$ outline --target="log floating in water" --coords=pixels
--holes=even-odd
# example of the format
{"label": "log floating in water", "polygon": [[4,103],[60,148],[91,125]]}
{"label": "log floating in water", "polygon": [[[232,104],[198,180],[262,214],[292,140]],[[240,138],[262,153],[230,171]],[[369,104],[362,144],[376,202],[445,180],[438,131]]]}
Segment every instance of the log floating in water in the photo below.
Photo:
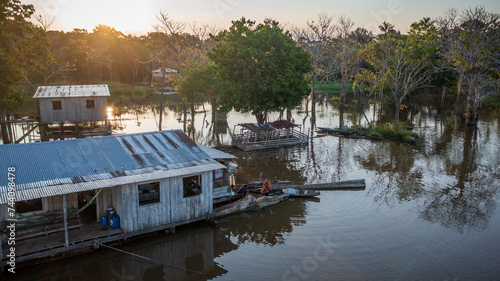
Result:
{"label": "log floating in water", "polygon": [[318,190],[343,190],[358,189],[362,189],[366,188],[365,179],[360,179],[362,180],[353,180],[337,182],[327,183],[314,184],[298,185],[292,185],[286,187],[297,189]]}
{"label": "log floating in water", "polygon": [[[362,189],[366,188],[365,179],[360,179],[358,180],[352,180],[336,182],[326,183],[313,184],[297,185],[290,181],[271,181],[272,189],[294,188],[295,189],[320,190],[345,190]],[[252,182],[248,184],[248,188],[251,189],[262,188],[262,182]]]}
{"label": "log floating in water", "polygon": [[239,200],[218,208],[214,209],[213,218],[218,218],[246,211],[252,211],[259,210],[266,207],[274,205],[287,200],[290,196],[287,194],[281,194],[283,195],[271,196],[265,196],[258,198],[252,196],[243,198]]}

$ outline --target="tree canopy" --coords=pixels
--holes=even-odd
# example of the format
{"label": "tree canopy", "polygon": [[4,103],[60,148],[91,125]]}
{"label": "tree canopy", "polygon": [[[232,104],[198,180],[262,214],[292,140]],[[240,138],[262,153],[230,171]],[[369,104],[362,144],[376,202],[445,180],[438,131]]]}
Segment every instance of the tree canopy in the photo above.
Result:
{"label": "tree canopy", "polygon": [[267,19],[263,23],[256,25],[254,21],[243,19],[233,22],[230,28],[221,32],[216,36],[212,36],[216,44],[208,55],[218,68],[218,78],[223,85],[218,104],[227,109],[233,108],[240,112],[251,112],[256,118],[258,123],[264,123],[266,112],[295,107],[300,104],[302,100],[308,93],[308,83],[303,75],[311,70],[310,55],[296,44],[289,32],[284,32],[277,21]]}

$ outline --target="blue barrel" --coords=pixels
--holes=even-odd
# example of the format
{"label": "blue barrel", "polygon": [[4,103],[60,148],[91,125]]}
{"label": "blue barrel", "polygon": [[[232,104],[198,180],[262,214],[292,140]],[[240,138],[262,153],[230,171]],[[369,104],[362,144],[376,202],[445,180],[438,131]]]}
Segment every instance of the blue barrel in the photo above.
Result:
{"label": "blue barrel", "polygon": [[111,226],[114,229],[116,229],[120,228],[120,220],[118,215],[116,214],[112,216],[110,220]]}
{"label": "blue barrel", "polygon": [[108,220],[107,216],[102,216],[101,219],[101,224],[104,226],[108,225]]}

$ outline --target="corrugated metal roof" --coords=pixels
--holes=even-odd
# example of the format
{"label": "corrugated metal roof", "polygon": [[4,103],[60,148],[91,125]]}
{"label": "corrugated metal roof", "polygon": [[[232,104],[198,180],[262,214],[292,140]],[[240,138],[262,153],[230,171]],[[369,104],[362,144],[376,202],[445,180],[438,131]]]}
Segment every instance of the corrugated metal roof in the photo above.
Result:
{"label": "corrugated metal roof", "polygon": [[79,85],[57,86],[39,86],[33,98],[55,98],[78,97],[105,97],[110,96],[109,87],[105,84],[100,84],[98,85]]}
{"label": "corrugated metal roof", "polygon": [[[165,131],[91,138],[24,144],[16,144],[0,145],[0,171],[5,174],[9,167],[15,167],[16,200],[27,200],[122,184],[146,180],[149,174],[168,176],[187,171],[203,172],[207,169],[218,169],[224,167],[216,161],[190,139],[180,130]],[[0,179],[0,203],[5,203],[7,199],[8,178],[3,176]]]}

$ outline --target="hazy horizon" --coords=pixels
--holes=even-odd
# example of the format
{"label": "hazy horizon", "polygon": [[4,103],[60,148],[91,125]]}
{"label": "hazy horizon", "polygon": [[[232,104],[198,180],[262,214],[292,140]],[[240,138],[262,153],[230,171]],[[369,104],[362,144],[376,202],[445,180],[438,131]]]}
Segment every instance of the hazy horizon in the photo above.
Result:
{"label": "hazy horizon", "polygon": [[[436,18],[443,15],[451,8],[462,10],[480,5],[485,7],[490,12],[500,13],[500,1],[486,0],[467,2],[463,0],[453,1],[436,1],[424,0],[420,1],[404,0],[371,1],[365,0],[354,2],[314,0],[308,1],[293,0],[285,1],[281,0],[275,1],[212,0],[207,1],[199,0],[186,1],[172,0],[163,1],[155,0],[147,0],[140,2],[129,0],[90,0],[86,1],[66,0],[20,0],[24,4],[34,4],[37,14],[51,18],[56,18],[50,30],[57,30],[70,31],[77,27],[90,31],[99,24],[107,25],[126,34],[139,35],[154,31],[153,25],[160,23],[156,17],[160,11],[164,11],[174,20],[187,23],[196,22],[200,25],[205,24],[222,28],[227,28],[231,25],[231,21],[243,17],[260,22],[267,18],[272,18],[289,27],[304,27],[307,20],[314,19],[322,12],[334,16],[345,15],[353,20],[356,28],[363,27],[378,35],[378,25],[385,21],[395,25],[395,29],[406,33],[412,23],[426,17]],[[190,30],[187,26],[186,32]]]}

